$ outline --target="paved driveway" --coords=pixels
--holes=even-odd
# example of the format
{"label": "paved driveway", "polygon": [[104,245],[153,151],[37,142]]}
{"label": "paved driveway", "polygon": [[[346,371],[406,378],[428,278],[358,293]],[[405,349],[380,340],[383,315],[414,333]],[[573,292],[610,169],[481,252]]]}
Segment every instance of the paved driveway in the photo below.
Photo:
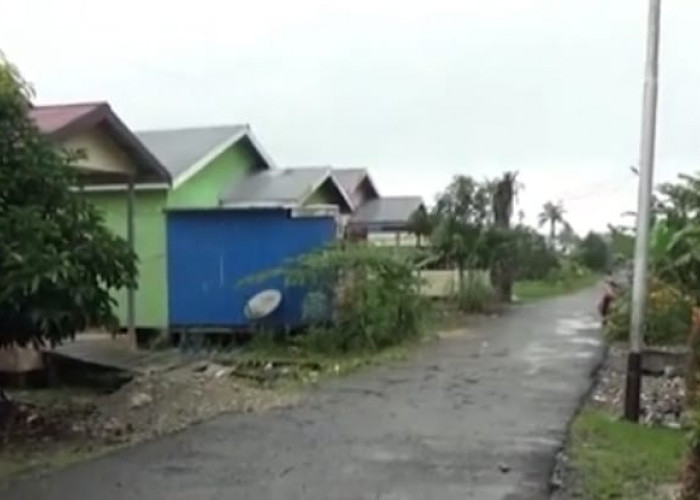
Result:
{"label": "paved driveway", "polygon": [[590,384],[590,374],[602,354],[595,314],[596,291],[591,290],[574,295],[517,307],[504,317],[480,321],[467,335],[449,337],[426,347],[413,360],[372,370],[329,383],[313,393],[300,405],[257,415],[224,415],[189,430],[47,475],[13,484],[0,493],[2,500],[82,499],[111,500],[125,499],[366,500],[547,499],[547,484],[555,455],[565,435],[566,425]]}

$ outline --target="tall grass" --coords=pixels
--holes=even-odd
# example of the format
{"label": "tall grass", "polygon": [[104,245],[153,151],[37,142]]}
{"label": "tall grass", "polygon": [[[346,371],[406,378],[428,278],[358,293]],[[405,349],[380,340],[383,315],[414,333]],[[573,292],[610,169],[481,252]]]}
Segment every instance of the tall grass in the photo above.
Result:
{"label": "tall grass", "polygon": [[496,294],[488,279],[483,273],[467,272],[464,276],[463,280],[457,294],[457,304],[460,310],[466,313],[484,313],[489,311],[494,305],[496,301]]}

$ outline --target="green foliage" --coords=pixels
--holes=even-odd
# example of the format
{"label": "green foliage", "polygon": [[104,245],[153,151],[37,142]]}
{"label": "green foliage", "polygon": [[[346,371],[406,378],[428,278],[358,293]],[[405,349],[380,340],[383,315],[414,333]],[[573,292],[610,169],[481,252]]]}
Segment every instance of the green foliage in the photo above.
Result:
{"label": "green foliage", "polygon": [[674,183],[663,183],[658,188],[657,202],[655,208],[656,215],[666,221],[671,229],[679,229],[684,227],[691,222],[698,222],[700,215],[700,175],[692,175],[682,174],[678,176],[678,181]]}
{"label": "green foliage", "polygon": [[420,294],[420,282],[415,271],[415,254],[404,249],[397,251],[387,248],[379,248],[357,244],[329,248],[297,258],[281,271],[290,285],[308,287],[313,290],[312,297],[321,292],[333,296],[333,320],[330,326],[318,321],[304,340],[306,347],[322,352],[335,353],[379,350],[419,336],[422,331],[428,306]]}
{"label": "green foliage", "polygon": [[583,265],[592,270],[602,272],[610,265],[610,250],[608,245],[601,235],[590,231],[580,243],[577,250],[577,254],[578,258]]}
{"label": "green foliage", "polygon": [[558,255],[547,243],[544,237],[532,228],[520,225],[514,229],[515,240],[514,245],[510,247],[511,251],[515,250],[515,258],[516,262],[515,271],[515,276],[516,280],[542,280],[551,275],[552,272],[560,266]]}
{"label": "green foliage", "polygon": [[611,251],[612,262],[617,264],[627,262],[632,260],[634,253],[635,239],[628,229],[621,227],[609,226],[610,251]]}
{"label": "green foliage", "polygon": [[572,426],[571,449],[571,462],[581,482],[583,497],[602,500],[611,499],[633,500],[644,499],[655,500],[660,498],[656,488],[677,481],[679,469],[684,449],[684,435],[682,431],[653,427],[643,426],[619,420],[600,411],[586,410],[579,415]]}
{"label": "green foliage", "polygon": [[[662,345],[685,344],[691,327],[693,301],[676,287],[655,278],[651,280],[646,308],[644,329],[645,335],[644,342],[649,345]],[[613,307],[606,326],[606,334],[612,341],[624,341],[628,339],[629,333],[630,309],[630,292],[627,288],[613,301]]]}
{"label": "green foliage", "polygon": [[432,232],[434,228],[434,220],[425,208],[421,207],[412,214],[409,223],[409,230],[416,235],[419,247],[424,239],[422,238],[429,236]]}
{"label": "green foliage", "polygon": [[443,262],[454,265],[458,268],[461,282],[463,281],[465,269],[489,269],[496,292],[501,300],[509,302],[516,269],[516,260],[511,248],[515,240],[515,234],[510,225],[515,199],[520,186],[517,180],[517,173],[507,172],[500,178],[479,183],[469,177],[457,176],[438,199],[432,215],[434,229],[431,234],[433,247],[437,252]]}
{"label": "green foliage", "polygon": [[576,281],[585,276],[590,275],[590,272],[575,260],[568,258],[561,258],[559,261],[559,265],[555,268],[546,276],[545,281],[552,283],[568,283]]}
{"label": "green foliage", "polygon": [[489,211],[488,194],[489,187],[481,185],[469,177],[457,176],[447,188],[439,197],[434,208],[433,215],[435,226],[431,236],[433,248],[449,262],[457,266],[461,275],[465,268],[477,267],[477,250],[482,230],[486,222]]}
{"label": "green foliage", "polygon": [[686,294],[692,297],[695,303],[700,303],[700,176],[680,175],[678,182],[662,184],[659,188],[660,195],[656,205],[656,219],[652,233],[651,257],[654,271],[662,279],[677,286]]}
{"label": "green foliage", "polygon": [[518,299],[525,301],[552,297],[573,292],[592,286],[600,280],[600,275],[578,268],[573,268],[565,264],[562,269],[560,268],[550,274],[546,279],[538,280],[527,280],[515,282],[514,292]]}
{"label": "green foliage", "polygon": [[483,273],[471,272],[466,274],[465,278],[460,289],[457,294],[457,303],[458,307],[462,312],[469,313],[485,313],[491,310],[496,301],[496,294],[487,277]]}
{"label": "green foliage", "polygon": [[109,289],[133,285],[136,273],[135,257],[124,241],[108,231],[96,210],[71,189],[78,184],[73,165],[77,157],[74,153],[59,151],[41,135],[28,116],[30,94],[13,68],[0,60],[0,236],[0,346],[16,343],[22,345],[49,342],[54,344],[89,326],[108,326],[114,322]]}

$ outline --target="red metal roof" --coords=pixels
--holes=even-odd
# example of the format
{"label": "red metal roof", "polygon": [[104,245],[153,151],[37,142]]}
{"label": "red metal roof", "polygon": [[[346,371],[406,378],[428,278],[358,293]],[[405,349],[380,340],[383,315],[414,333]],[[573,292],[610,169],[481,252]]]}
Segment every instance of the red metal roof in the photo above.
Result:
{"label": "red metal roof", "polygon": [[93,102],[89,103],[79,103],[71,104],[38,106],[30,109],[30,115],[42,133],[49,135],[55,134],[102,107],[108,106],[106,102]]}
{"label": "red metal roof", "polygon": [[107,102],[87,102],[56,105],[47,105],[35,106],[29,110],[29,114],[41,132],[55,140],[61,141],[74,134],[99,125],[105,128],[114,140],[138,165],[138,173],[135,182],[162,182],[171,183],[171,175],[159,161],[126,126],[112,110]]}

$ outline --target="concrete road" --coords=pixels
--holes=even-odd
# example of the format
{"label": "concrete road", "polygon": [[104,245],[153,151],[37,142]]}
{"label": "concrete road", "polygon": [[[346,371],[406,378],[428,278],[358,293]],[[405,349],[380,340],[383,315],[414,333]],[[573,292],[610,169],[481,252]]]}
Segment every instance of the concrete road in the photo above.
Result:
{"label": "concrete road", "polygon": [[467,335],[449,337],[427,346],[410,361],[371,370],[329,383],[296,406],[258,415],[227,415],[167,437],[44,476],[18,482],[0,490],[2,500],[80,499],[115,500],[120,499],[365,500],[548,499],[548,482],[554,458],[565,436],[567,423],[591,383],[589,376],[603,354],[595,312],[597,289],[574,295],[517,307],[503,317],[479,321]]}

